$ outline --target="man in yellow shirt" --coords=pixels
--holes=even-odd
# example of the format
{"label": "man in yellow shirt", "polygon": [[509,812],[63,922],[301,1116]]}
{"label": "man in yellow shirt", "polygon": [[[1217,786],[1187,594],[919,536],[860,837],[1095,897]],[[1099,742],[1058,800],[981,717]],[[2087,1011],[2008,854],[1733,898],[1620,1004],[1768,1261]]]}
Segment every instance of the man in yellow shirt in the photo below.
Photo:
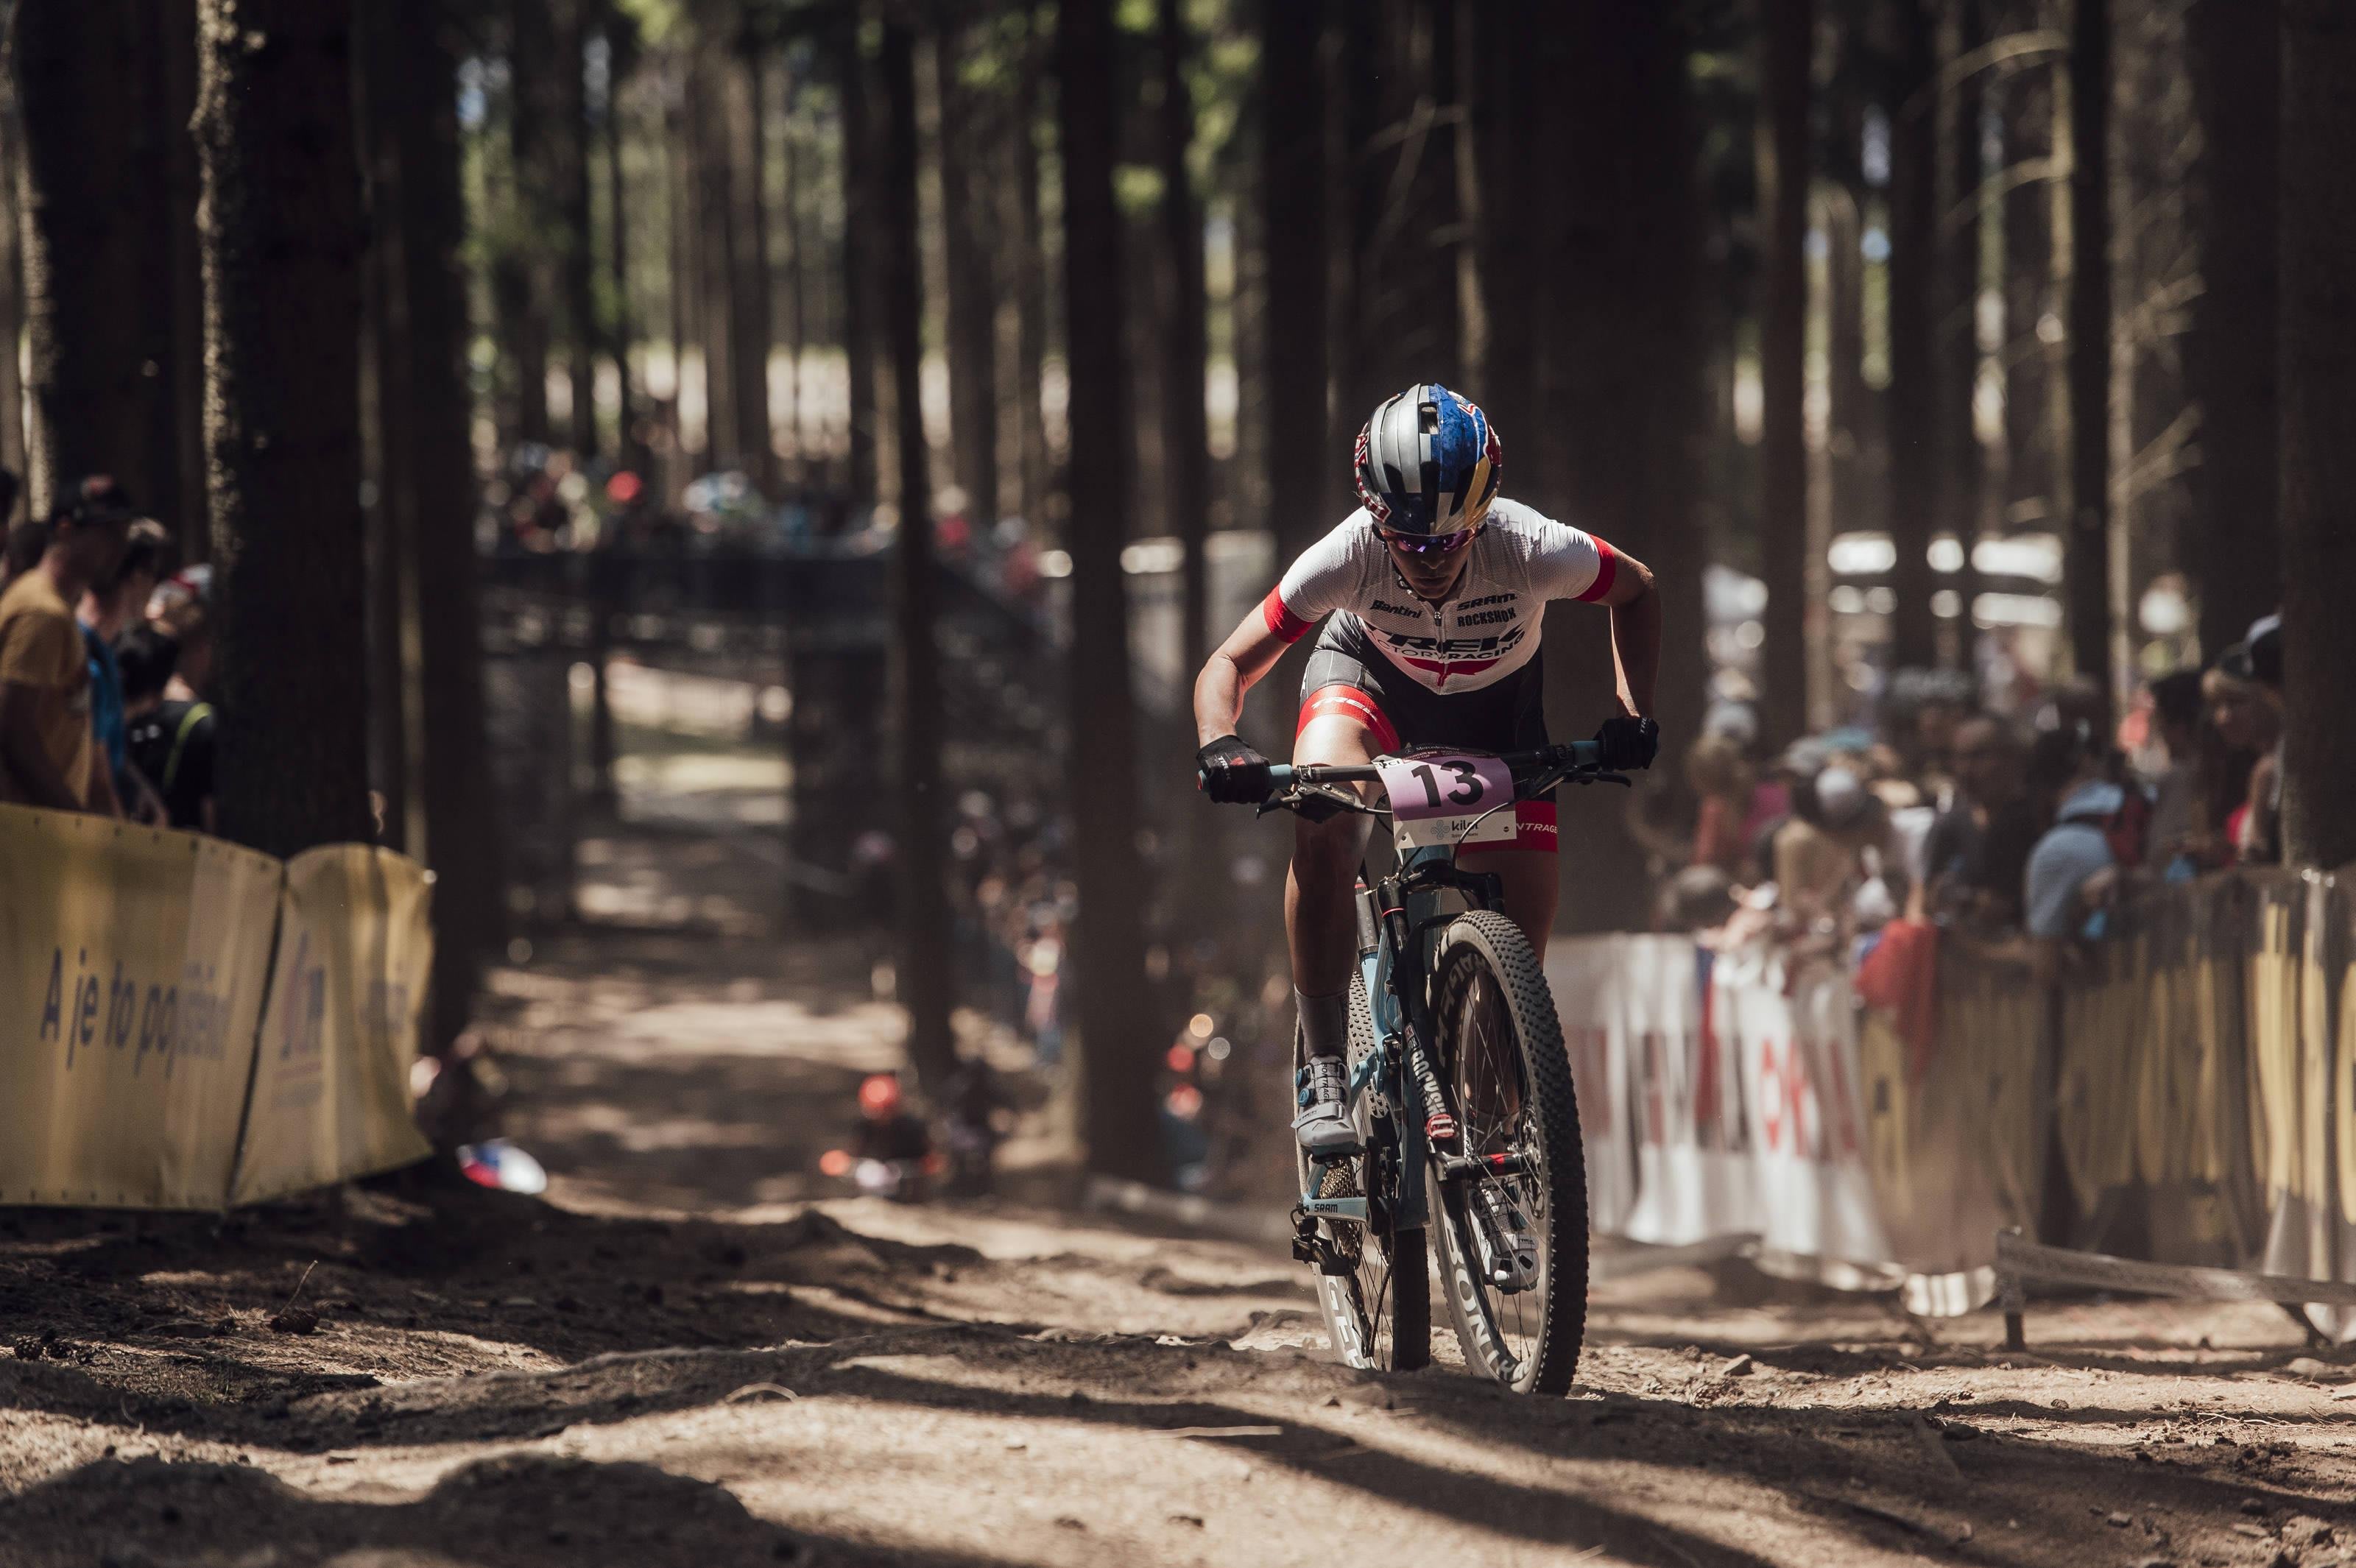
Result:
{"label": "man in yellow shirt", "polygon": [[68,491],[51,518],[49,545],[37,564],[13,581],[0,598],[0,801],[70,810],[112,810],[112,795],[96,763],[91,721],[89,656],[73,609],[91,582],[111,577],[125,549],[133,514],[112,478],[94,475]]}

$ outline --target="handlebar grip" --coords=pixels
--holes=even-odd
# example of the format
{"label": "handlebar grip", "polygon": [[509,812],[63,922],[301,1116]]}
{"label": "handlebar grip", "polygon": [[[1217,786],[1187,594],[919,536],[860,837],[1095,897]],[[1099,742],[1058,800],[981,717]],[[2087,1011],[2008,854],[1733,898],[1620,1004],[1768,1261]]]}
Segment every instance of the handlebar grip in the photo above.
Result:
{"label": "handlebar grip", "polygon": [[1555,748],[1566,764],[1581,767],[1601,766],[1602,748],[1599,741],[1592,740],[1583,740],[1565,743]]}
{"label": "handlebar grip", "polygon": [[1270,785],[1272,792],[1284,790],[1292,784],[1294,770],[1290,763],[1271,763],[1269,767]]}

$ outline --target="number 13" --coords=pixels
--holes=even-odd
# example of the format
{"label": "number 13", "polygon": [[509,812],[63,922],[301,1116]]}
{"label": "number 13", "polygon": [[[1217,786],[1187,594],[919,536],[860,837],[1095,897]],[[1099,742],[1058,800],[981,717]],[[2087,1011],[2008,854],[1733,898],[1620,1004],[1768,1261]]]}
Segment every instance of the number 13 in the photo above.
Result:
{"label": "number 13", "polygon": [[[1460,760],[1450,760],[1444,764],[1456,774],[1456,787],[1449,791],[1447,802],[1468,806],[1479,801],[1484,793],[1484,786],[1473,763]],[[1443,804],[1437,773],[1430,763],[1416,765],[1412,772],[1426,789],[1428,806],[1437,809]]]}

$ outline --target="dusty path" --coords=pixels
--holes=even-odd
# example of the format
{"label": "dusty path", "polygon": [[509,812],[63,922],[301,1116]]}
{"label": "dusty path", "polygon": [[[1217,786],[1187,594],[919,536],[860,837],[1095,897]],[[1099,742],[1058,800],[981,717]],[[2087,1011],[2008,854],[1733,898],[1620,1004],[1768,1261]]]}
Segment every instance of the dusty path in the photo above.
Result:
{"label": "dusty path", "polygon": [[[820,1201],[807,1173],[862,1070],[890,1056],[889,1021],[845,953],[783,955],[765,933],[759,866],[723,846],[683,909],[666,888],[712,846],[640,835],[603,845],[592,878],[623,929],[568,935],[501,976],[505,1062],[517,1085],[515,1133],[558,1174],[548,1203],[402,1179],[213,1222],[63,1212],[0,1212],[0,1566],[220,1564],[370,1568],[543,1563],[1300,1564],[1432,1563],[2246,1564],[2356,1563],[2356,1381],[2311,1360],[2272,1310],[2080,1303],[2036,1313],[2037,1357],[2000,1353],[1993,1318],[1916,1324],[1887,1304],[1660,1271],[1598,1292],[1580,1389],[1566,1402],[1510,1401],[1448,1369],[1383,1380],[1332,1366],[1294,1265],[1253,1248],[1120,1229],[1052,1207],[1045,1166],[1020,1188],[1033,1202],[926,1209]],[[307,1270],[308,1334],[271,1328]]]}

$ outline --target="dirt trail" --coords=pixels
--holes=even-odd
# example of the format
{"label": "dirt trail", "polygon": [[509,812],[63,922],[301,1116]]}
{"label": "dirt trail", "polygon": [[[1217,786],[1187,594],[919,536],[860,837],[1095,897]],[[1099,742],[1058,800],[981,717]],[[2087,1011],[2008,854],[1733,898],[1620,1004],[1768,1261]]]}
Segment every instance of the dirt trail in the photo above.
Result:
{"label": "dirt trail", "polygon": [[[1298,1268],[1266,1251],[1084,1220],[1055,1205],[1046,1144],[1019,1148],[1018,1200],[919,1208],[825,1200],[809,1173],[863,1069],[891,1060],[890,1022],[849,950],[787,954],[766,935],[765,868],[724,844],[636,834],[595,846],[590,875],[611,924],[562,937],[498,978],[516,1136],[557,1174],[547,1202],[408,1177],[213,1221],[19,1211],[0,1212],[0,1565],[394,1565],[845,1563],[1009,1564],[1654,1563],[2320,1564],[2356,1560],[2356,1387],[2271,1309],[2079,1302],[2035,1311],[2036,1356],[2001,1353],[1994,1317],[1918,1324],[1882,1300],[1797,1293],[1735,1272],[1658,1271],[1598,1291],[1579,1390],[1569,1401],[1512,1401],[1450,1369],[1382,1379],[1333,1366]],[[298,1289],[312,1332],[271,1328]]]}

